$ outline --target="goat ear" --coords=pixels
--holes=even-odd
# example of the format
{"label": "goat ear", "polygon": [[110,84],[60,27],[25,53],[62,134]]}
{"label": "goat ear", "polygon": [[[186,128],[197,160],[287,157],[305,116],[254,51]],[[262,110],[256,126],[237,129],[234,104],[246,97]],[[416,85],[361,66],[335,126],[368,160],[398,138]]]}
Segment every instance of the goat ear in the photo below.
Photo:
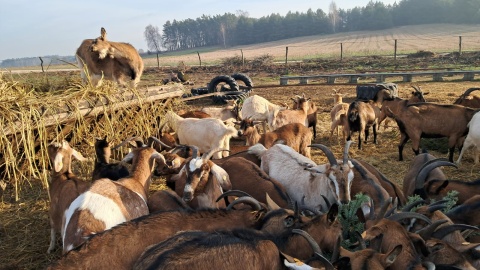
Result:
{"label": "goat ear", "polygon": [[338,261],[333,262],[333,267],[334,265],[335,269],[351,269],[351,261],[349,257],[343,257],[337,260]]}
{"label": "goat ear", "polygon": [[57,155],[55,157],[53,167],[55,171],[55,172],[59,172],[63,167],[63,157],[64,157],[63,153],[57,153]]}
{"label": "goat ear", "polygon": [[210,161],[208,162],[212,164],[211,168],[210,166],[210,171],[214,176],[215,177],[222,188],[222,189],[226,190],[230,190],[232,186],[231,182],[230,181],[228,173],[222,168],[219,166]]}
{"label": "goat ear", "polygon": [[338,215],[339,208],[337,204],[335,202],[330,208],[327,214],[327,218],[330,223],[333,223],[336,219]]}
{"label": "goat ear", "polygon": [[82,154],[77,151],[73,149],[72,150],[72,156],[78,160],[81,161],[85,161],[86,159]]}
{"label": "goat ear", "polygon": [[415,233],[410,233],[409,231],[408,235],[416,250],[418,254],[421,254],[426,257],[428,256],[429,252],[424,240],[421,236]]}
{"label": "goat ear", "polygon": [[397,246],[393,248],[393,250],[388,253],[385,259],[385,267],[387,267],[394,263],[394,262],[399,254],[400,254],[403,248],[403,246],[401,245],[397,245]]}

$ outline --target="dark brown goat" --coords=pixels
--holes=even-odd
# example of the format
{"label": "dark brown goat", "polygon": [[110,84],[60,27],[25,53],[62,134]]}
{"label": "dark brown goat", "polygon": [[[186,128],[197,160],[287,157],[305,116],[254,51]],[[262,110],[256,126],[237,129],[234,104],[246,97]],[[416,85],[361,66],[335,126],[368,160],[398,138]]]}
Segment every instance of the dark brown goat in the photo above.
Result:
{"label": "dark brown goat", "polygon": [[394,113],[387,107],[388,115],[396,120],[401,133],[401,139],[398,147],[399,151],[399,160],[403,160],[403,149],[408,140],[412,139],[412,149],[417,156],[419,154],[420,138],[431,138],[448,137],[449,161],[453,162],[453,158],[455,146],[462,147],[464,138],[468,132],[468,124],[473,116],[477,111],[474,109],[458,105],[451,105],[428,103],[415,103],[402,107],[398,113]]}
{"label": "dark brown goat", "polygon": [[94,145],[96,156],[96,158],[93,172],[92,173],[92,181],[97,180],[103,178],[107,178],[111,180],[117,180],[121,178],[127,177],[129,175],[129,171],[126,165],[120,162],[118,163],[110,163],[111,151],[111,143],[107,142],[107,137],[103,138],[96,138],[96,141]]}
{"label": "dark brown goat", "polygon": [[476,226],[480,226],[480,195],[475,195],[470,198],[466,200],[460,205],[447,212],[447,216],[455,223],[466,224]]}
{"label": "dark brown goat", "polygon": [[462,204],[474,196],[480,193],[480,179],[476,180],[472,182],[468,182],[457,180],[434,180],[427,181],[423,187],[427,197],[431,199],[440,199],[446,196],[448,192],[455,190],[459,192],[457,204]]}
{"label": "dark brown goat", "polygon": [[[352,132],[358,132],[358,149],[362,149],[362,141],[366,143],[369,135],[369,128],[372,127],[373,129],[374,144],[378,143],[377,142],[377,127],[378,113],[375,112],[380,110],[373,103],[369,103],[361,101],[355,101],[350,104],[347,114],[348,122],[348,134],[347,141],[351,140]],[[364,140],[362,140],[362,136],[364,136]]]}
{"label": "dark brown goat", "polygon": [[168,189],[166,190],[160,190],[155,192],[148,197],[147,201],[147,205],[150,213],[161,211],[168,211],[185,210],[191,208],[173,191]]}
{"label": "dark brown goat", "polygon": [[474,96],[470,95],[473,91],[480,90],[480,88],[468,88],[456,101],[455,99],[454,104],[461,105],[466,107],[475,108],[480,108],[480,99],[478,96]]}
{"label": "dark brown goat", "polygon": [[[310,102],[309,104],[309,108],[307,112],[308,128],[312,127],[313,129],[313,138],[316,139],[316,135],[317,131],[316,130],[318,109],[314,102]],[[300,107],[299,100],[303,98],[305,100],[307,99],[303,93],[302,96],[296,96],[296,99],[292,98],[294,102],[293,106],[292,107],[293,110],[301,109]]]}
{"label": "dark brown goat", "polygon": [[239,136],[246,136],[247,145],[253,146],[257,143],[264,145],[267,149],[274,145],[277,142],[281,140],[283,144],[287,145],[308,158],[310,158],[310,148],[308,147],[311,143],[312,139],[312,133],[305,125],[298,123],[290,123],[280,127],[271,132],[267,132],[261,135],[258,132],[254,121],[249,119],[245,119],[240,122]]}

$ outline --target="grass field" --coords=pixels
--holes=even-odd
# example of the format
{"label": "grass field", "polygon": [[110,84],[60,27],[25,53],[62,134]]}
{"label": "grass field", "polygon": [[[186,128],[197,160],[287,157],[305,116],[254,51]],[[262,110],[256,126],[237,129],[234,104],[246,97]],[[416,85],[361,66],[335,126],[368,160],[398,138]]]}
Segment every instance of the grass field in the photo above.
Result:
{"label": "grass field", "polygon": [[[49,240],[48,208],[49,204],[48,194],[42,182],[35,179],[23,183],[20,188],[20,200],[15,201],[14,190],[11,184],[15,179],[3,179],[9,183],[1,195],[0,212],[0,269],[43,269],[51,262],[59,258],[61,253],[58,248],[53,254],[46,254]],[[333,88],[346,94],[345,103],[355,99],[355,85],[310,85],[302,86],[294,85],[272,88],[261,88],[262,85],[278,84],[280,75],[285,73],[285,67],[281,65],[258,67],[240,67],[224,66],[195,68],[187,66],[199,59],[195,51],[189,56],[176,55],[169,58],[162,58],[162,64],[171,61],[173,67],[177,67],[179,62],[187,63],[186,73],[195,84],[184,88],[205,86],[214,76],[239,72],[248,74],[252,79],[256,87],[252,93],[265,97],[274,103],[291,102],[290,98],[296,94],[305,93],[320,108],[317,139],[312,143],[321,143],[330,147],[336,156],[341,156],[343,144],[339,139],[329,140],[330,116]],[[397,38],[406,40],[411,39],[412,52],[421,49],[423,45],[429,42],[435,43],[439,51],[449,50],[440,41],[432,42],[442,36],[446,37],[462,35],[480,36],[480,31],[468,26],[447,26],[437,25],[430,27],[429,32],[420,28],[402,28],[379,32],[367,33],[358,33],[348,38],[352,42],[351,49],[368,50],[388,51],[388,46],[373,45]],[[350,157],[364,160],[375,166],[391,180],[401,185],[404,176],[413,157],[409,142],[404,149],[405,161],[398,161],[397,145],[400,136],[397,128],[391,127],[379,132],[379,142],[376,146],[370,142],[365,145],[363,150],[358,150],[354,144],[350,150]],[[428,93],[426,101],[450,104],[468,88],[480,86],[479,79],[469,82],[461,81],[460,77],[447,77],[445,82],[431,82],[431,77],[415,77],[412,83],[399,82],[400,78],[392,78],[388,81],[399,83],[399,97],[408,98],[413,83]],[[325,52],[328,44],[332,46],[331,53],[335,55],[335,46],[340,42],[347,42],[347,37],[340,35],[332,35],[316,41],[314,37],[296,39],[295,45],[288,40],[242,48],[246,58],[279,51],[277,56],[280,60],[284,55],[286,46],[305,52],[304,57]],[[313,74],[351,70],[379,68],[391,69],[394,65],[390,58],[371,59],[364,60],[345,60],[341,62],[332,60],[307,64],[302,62],[289,64],[289,72],[295,74]],[[63,71],[43,74],[33,73],[9,74],[10,78],[25,88],[41,84],[48,78],[51,87],[61,94],[61,88],[74,85],[79,82],[79,72],[68,72]],[[448,61],[435,59],[405,59],[395,68],[404,69],[436,67],[448,67],[477,68],[480,63],[479,58],[465,59],[466,64],[459,60]],[[450,178],[468,181],[480,178],[479,166],[474,165],[471,151],[466,154],[460,169],[445,168],[446,173]],[[161,69],[147,68],[140,85],[157,85],[161,79],[167,78],[171,69],[167,67]],[[437,157],[446,157],[446,141],[442,139],[422,140],[422,146]],[[73,168],[82,178],[89,179],[92,164],[93,148],[86,144],[80,144],[79,149],[85,156],[90,157],[89,163]],[[226,51],[204,52],[200,54],[213,63],[239,52],[238,48]],[[175,108],[197,109],[203,106],[217,106],[208,98],[187,102]],[[312,159],[318,163],[327,161],[319,150],[314,150]],[[164,188],[163,178],[154,178],[151,190]],[[101,137],[108,135],[99,130],[95,130],[88,136]],[[156,65],[155,59],[146,59],[146,65],[150,67]],[[118,122],[119,128],[112,128],[110,133],[120,129],[124,123]],[[453,40],[451,51],[456,51]],[[312,52],[307,52],[304,48],[312,48]],[[370,46],[359,44],[370,44],[373,48],[365,49]],[[373,81],[362,81],[359,83],[370,83]],[[423,41],[414,45],[415,40]],[[155,117],[146,115],[137,117]]]}

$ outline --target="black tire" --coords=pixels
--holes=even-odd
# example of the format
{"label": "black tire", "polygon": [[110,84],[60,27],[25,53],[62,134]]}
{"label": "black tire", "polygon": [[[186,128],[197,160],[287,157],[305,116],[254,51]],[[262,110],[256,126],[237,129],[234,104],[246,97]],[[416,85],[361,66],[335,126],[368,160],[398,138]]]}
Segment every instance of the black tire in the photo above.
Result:
{"label": "black tire", "polygon": [[194,95],[200,95],[207,94],[209,90],[207,89],[209,88],[193,88],[192,90],[191,88],[191,93]]}
{"label": "black tire", "polygon": [[248,97],[250,92],[240,91],[229,91],[224,94],[212,96],[213,102],[219,104],[225,104],[230,100],[243,100]]}
{"label": "black tire", "polygon": [[241,85],[239,85],[240,89],[251,89],[253,86],[253,82],[249,76],[243,73],[236,73],[231,76],[231,77],[235,79],[236,81],[240,81],[244,83],[245,86]]}
{"label": "black tire", "polygon": [[[211,80],[208,86],[208,92],[211,93],[223,91],[239,91],[239,87],[235,79],[230,76],[226,75],[221,75],[216,77]],[[217,86],[222,83],[223,83],[220,87],[221,90],[217,90]],[[225,88],[228,84],[229,88]]]}

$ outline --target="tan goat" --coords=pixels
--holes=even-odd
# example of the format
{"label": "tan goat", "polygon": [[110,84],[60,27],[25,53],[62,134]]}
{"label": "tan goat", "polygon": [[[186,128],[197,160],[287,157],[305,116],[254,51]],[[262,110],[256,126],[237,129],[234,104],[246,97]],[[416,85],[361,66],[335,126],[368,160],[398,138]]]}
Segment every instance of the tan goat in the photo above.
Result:
{"label": "tan goat", "polygon": [[85,82],[90,77],[93,85],[98,87],[102,83],[101,79],[104,78],[118,83],[125,86],[127,81],[131,80],[130,86],[135,88],[138,83],[143,72],[144,64],[142,59],[135,48],[131,44],[120,42],[112,42],[107,40],[106,35],[106,31],[102,26],[101,31],[101,36],[95,39],[87,39],[82,42],[76,53],[77,64],[81,71],[81,77]]}

